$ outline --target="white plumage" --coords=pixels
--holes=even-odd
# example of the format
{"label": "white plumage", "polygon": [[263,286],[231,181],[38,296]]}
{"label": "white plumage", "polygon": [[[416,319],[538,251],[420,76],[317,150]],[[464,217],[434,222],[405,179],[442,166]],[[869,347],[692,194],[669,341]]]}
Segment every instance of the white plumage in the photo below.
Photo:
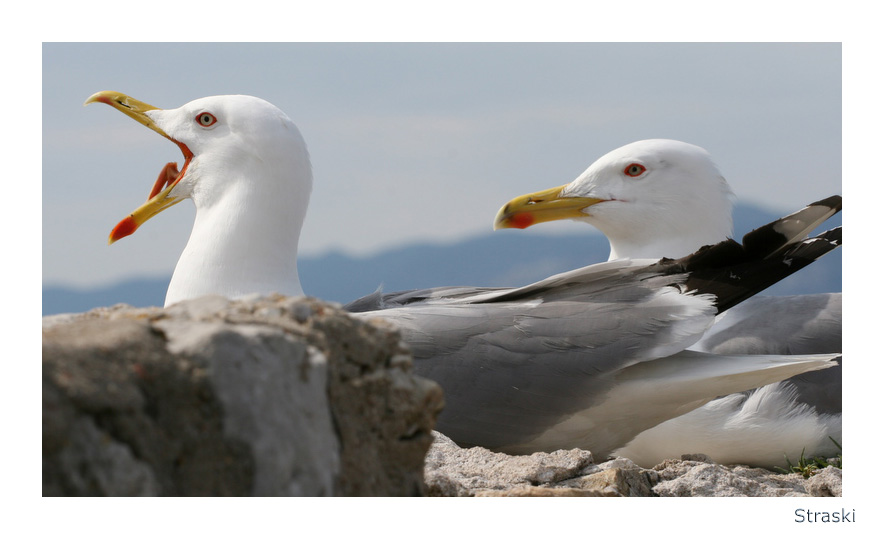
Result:
{"label": "white plumage", "polygon": [[[585,207],[586,220],[606,235],[611,247],[610,260],[618,258],[659,258],[663,256],[678,258],[694,252],[701,246],[717,243],[732,236],[732,191],[705,149],[679,141],[659,139],[635,142],[617,149],[600,158],[574,181],[563,187],[560,197],[595,197],[605,202]],[[636,176],[630,176],[624,171],[631,166],[639,166],[643,172]]]}
{"label": "white plumage", "polygon": [[196,207],[195,222],[187,244],[176,266],[166,296],[165,305],[208,294],[236,297],[255,293],[268,294],[276,292],[288,295],[303,295],[297,268],[298,243],[312,188],[312,172],[307,148],[297,127],[288,116],[273,105],[259,98],[241,95],[208,97],[195,100],[175,109],[162,110],[115,92],[99,92],[86,101],[107,103],[172,140],[182,149],[186,159],[181,172],[166,180],[159,181],[147,203],[121,222],[111,235],[111,242],[131,233],[153,215],[185,199],[191,199]]}
{"label": "white plumage", "polygon": [[[440,419],[440,429],[459,442],[523,453],[580,445],[603,456],[649,428],[717,397],[829,366],[834,355],[778,356],[724,355],[687,351],[713,323],[715,312],[741,299],[739,294],[717,290],[717,284],[734,280],[728,275],[713,275],[709,292],[692,283],[696,272],[712,271],[708,260],[658,264],[654,260],[622,259],[569,272],[517,289],[452,288],[399,295],[396,300],[378,298],[382,304],[399,306],[356,316],[385,318],[398,324],[416,356],[416,371],[442,383],[448,404]],[[186,158],[180,172],[172,164],[164,168],[147,202],[122,221],[111,234],[111,242],[130,234],[153,215],[189,197],[198,209],[190,239],[177,265],[166,297],[166,305],[209,293],[233,297],[259,293],[303,294],[296,267],[298,242],[313,180],[307,150],[297,128],[286,115],[265,101],[247,96],[218,96],[196,100],[173,110],[161,110],[116,92],[100,92],[86,102],[104,102],[177,143]],[[772,258],[792,256],[804,231],[793,224],[801,219],[775,224],[791,233],[770,249]],[[612,234],[622,239],[617,254],[632,254],[637,243],[612,228]],[[809,241],[812,260],[833,247],[826,240]],[[650,158],[644,168],[671,167],[671,171],[684,171],[680,164]],[[652,222],[666,217],[665,206],[644,211]],[[713,260],[734,255],[734,246],[722,245]],[[677,240],[682,233],[672,228],[662,236]],[[704,208],[718,199],[712,195],[702,199]],[[743,283],[729,283],[730,287],[743,290]],[[671,191],[660,185],[662,197]],[[803,212],[817,216],[815,207]]]}
{"label": "white plumage", "polygon": [[[621,257],[638,258],[680,257],[732,235],[732,191],[707,152],[696,146],[675,140],[655,139],[628,144],[601,157],[573,181],[561,187],[519,197],[503,206],[496,219],[496,227],[521,227],[556,219],[573,219],[588,222],[606,235],[611,245],[610,261]],[[688,453],[704,453],[720,463],[744,463],[768,466],[785,464],[784,454],[796,461],[802,451],[833,456],[838,450],[829,437],[841,441],[841,400],[836,408],[832,394],[841,395],[841,366],[819,373],[815,383],[796,387],[796,381],[778,383],[749,395],[726,396],[681,417],[665,422],[643,434],[616,453],[647,466]],[[690,349],[721,354],[800,354],[841,352],[841,293],[776,298],[754,297],[718,316],[715,325]]]}

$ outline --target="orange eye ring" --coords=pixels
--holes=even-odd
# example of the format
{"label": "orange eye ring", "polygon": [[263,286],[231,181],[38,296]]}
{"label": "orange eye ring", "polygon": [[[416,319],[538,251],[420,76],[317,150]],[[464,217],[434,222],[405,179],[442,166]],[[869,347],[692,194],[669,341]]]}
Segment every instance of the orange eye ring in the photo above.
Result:
{"label": "orange eye ring", "polygon": [[209,127],[215,124],[217,121],[216,117],[210,113],[206,112],[203,112],[198,114],[195,118],[196,122],[203,127]]}
{"label": "orange eye ring", "polygon": [[624,168],[624,174],[631,177],[637,177],[644,173],[647,169],[642,165],[637,163],[633,163]]}

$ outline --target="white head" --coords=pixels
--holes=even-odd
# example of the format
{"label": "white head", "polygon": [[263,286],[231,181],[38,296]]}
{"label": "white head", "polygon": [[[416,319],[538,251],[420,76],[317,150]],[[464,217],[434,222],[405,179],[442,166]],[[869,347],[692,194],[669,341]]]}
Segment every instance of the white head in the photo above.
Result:
{"label": "white head", "polygon": [[200,98],[173,110],[151,110],[144,113],[172,140],[187,147],[192,152],[193,157],[173,193],[193,200],[198,210],[211,207],[228,194],[226,190],[247,188],[269,194],[267,202],[274,201],[273,195],[298,195],[297,200],[290,200],[286,203],[306,207],[312,187],[312,175],[306,146],[296,126],[287,115],[268,102],[252,96],[232,95]]}
{"label": "white head", "polygon": [[114,92],[101,92],[89,98],[88,103],[99,101],[110,105],[176,143],[184,154],[185,161],[180,172],[174,162],[165,166],[152,190],[148,201],[120,223],[111,234],[111,243],[132,233],[146,221],[163,210],[187,198],[193,200],[197,210],[193,231],[174,273],[165,304],[205,294],[219,294],[232,297],[255,293],[302,294],[296,266],[297,246],[312,187],[312,172],[306,146],[295,124],[278,108],[260,98],[238,95],[200,98],[175,109],[163,110]]}
{"label": "white head", "polygon": [[571,183],[553,189],[522,196],[511,201],[500,210],[495,222],[495,228],[513,227],[522,228],[541,222],[559,219],[577,219],[593,225],[606,235],[611,245],[610,259],[625,257],[640,258],[680,257],[694,252],[701,246],[716,243],[730,236],[732,232],[732,192],[706,151],[699,147],[674,140],[656,139],[631,143],[601,157]]}

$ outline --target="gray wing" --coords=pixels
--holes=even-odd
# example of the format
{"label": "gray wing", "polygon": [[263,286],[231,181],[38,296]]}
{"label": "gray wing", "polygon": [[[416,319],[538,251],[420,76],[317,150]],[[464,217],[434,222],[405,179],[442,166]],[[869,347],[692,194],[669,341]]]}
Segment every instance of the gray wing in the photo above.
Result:
{"label": "gray wing", "polygon": [[754,297],[720,315],[711,329],[692,349],[701,351],[725,354],[802,354],[842,352],[842,293],[824,293],[819,294],[776,297]]}
{"label": "gray wing", "polygon": [[[645,407],[641,394],[621,409],[628,419],[613,430],[599,426],[615,424],[594,412],[610,410],[620,389],[634,380],[624,373],[649,370],[660,375],[663,385],[646,384],[648,396],[667,395],[672,377],[663,377],[671,363],[679,364],[688,353],[681,352],[697,341],[712,323],[716,313],[745,300],[841,244],[841,230],[829,231],[809,240],[795,239],[808,225],[801,212],[745,235],[745,245],[729,240],[680,260],[642,261],[618,260],[574,270],[516,289],[459,288],[458,294],[435,296],[392,308],[357,314],[366,318],[381,317],[396,324],[415,354],[415,372],[438,382],[444,388],[447,404],[438,421],[438,429],[460,444],[523,452],[580,445],[602,454],[623,444],[654,423],[684,413],[718,396],[760,386],[827,364],[829,357],[812,359],[780,358],[776,362],[795,366],[787,370],[756,367],[732,357],[731,374],[701,379],[704,364],[714,364],[712,355],[691,356],[694,367],[680,376],[698,392],[680,402],[678,395],[665,406]],[[584,426],[583,435],[562,436]],[[589,414],[599,420],[584,423]]]}
{"label": "gray wing", "polygon": [[671,356],[634,365],[616,372],[612,387],[592,403],[553,423],[542,433],[528,441],[499,449],[511,453],[526,453],[576,447],[590,449],[597,458],[603,458],[644,431],[668,420],[683,416],[710,401],[713,396],[733,393],[735,388],[750,388],[766,381],[776,381],[803,371],[825,369],[833,363],[832,355],[712,355],[690,351],[684,351]]}
{"label": "gray wing", "polygon": [[454,300],[470,298],[480,294],[509,289],[489,287],[451,286],[383,293],[380,287],[371,294],[356,299],[343,306],[344,310],[354,313],[359,313],[406,306],[411,304],[433,302],[443,300]]}
{"label": "gray wing", "polygon": [[630,301],[619,302],[611,290],[607,299],[595,302],[507,303],[484,305],[445,305],[387,310],[384,315],[401,329],[404,340],[414,349],[416,373],[439,383],[445,391],[446,403],[436,428],[463,446],[479,446],[516,453],[582,446],[601,456],[626,443],[642,431],[662,421],[680,415],[723,394],[746,390],[822,366],[829,358],[724,356],[680,351],[702,334],[712,321],[715,308],[709,298],[681,293],[671,287],[645,287],[645,297],[636,299],[637,291],[629,290]]}
{"label": "gray wing", "polygon": [[655,303],[652,295],[634,304],[612,302],[504,303],[488,305],[444,305],[384,310],[384,318],[395,323],[412,349],[415,359],[415,372],[440,384],[446,393],[446,407],[438,419],[437,429],[461,444],[498,448],[512,446],[532,439],[564,418],[590,406],[614,385],[613,375],[622,367],[680,351],[712,322],[715,311],[710,301],[691,297],[684,303],[676,301],[682,296],[673,290],[667,294],[677,300]]}
{"label": "gray wing", "polygon": [[[842,293],[823,293],[819,294],[778,297],[754,297],[717,317],[716,323],[692,349],[719,354],[803,354],[838,353],[842,351]],[[787,380],[797,389],[796,401],[813,406],[818,412],[828,414],[842,413],[842,366],[840,357],[838,366],[826,370],[800,375]]]}

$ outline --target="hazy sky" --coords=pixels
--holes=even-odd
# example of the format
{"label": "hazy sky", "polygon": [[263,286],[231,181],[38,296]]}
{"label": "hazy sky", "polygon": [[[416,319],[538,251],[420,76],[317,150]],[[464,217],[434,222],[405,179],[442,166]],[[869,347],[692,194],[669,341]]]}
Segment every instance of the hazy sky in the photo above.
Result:
{"label": "hazy sky", "polygon": [[[364,252],[404,243],[485,234],[498,207],[512,196],[569,182],[600,155],[620,145],[647,137],[676,137],[709,149],[741,199],[787,209],[842,190],[842,169],[849,195],[849,245],[845,247],[846,339],[846,423],[855,464],[876,459],[875,408],[867,406],[884,375],[875,357],[880,318],[865,316],[879,300],[869,253],[878,251],[882,106],[881,18],[872,3],[744,2],[570,2],[577,12],[560,3],[476,3],[403,3],[393,10],[384,2],[293,3],[280,12],[258,0],[242,11],[218,10],[199,2],[138,4],[20,3],[10,7],[4,51],[4,148],[16,150],[8,159],[15,191],[32,188],[34,168],[28,152],[37,136],[27,89],[42,83],[42,182],[38,197],[6,198],[7,268],[29,293],[31,249],[31,205],[42,199],[42,281],[99,285],[134,275],[169,275],[190,231],[193,209],[185,202],[157,216],[131,237],[107,247],[109,229],[143,201],[164,162],[182,159],[172,144],[105,105],[80,106],[96,90],[116,89],[159,107],[176,107],[195,98],[218,93],[251,93],[277,104],[297,122],[312,152],[316,182],[302,243],[305,252],[341,249]],[[548,40],[815,40],[846,44],[776,44],[336,45],[62,44],[48,41],[95,40]],[[794,498],[741,501],[741,509],[695,497],[679,527],[757,531],[793,531]],[[173,521],[176,530],[201,533],[214,523],[193,519],[193,505],[163,505],[163,519],[151,521],[118,505],[102,519],[137,537],[154,538]],[[261,523],[283,528],[314,516],[295,514],[288,500],[251,505],[243,525],[222,519],[224,530],[253,535]],[[551,521],[494,513],[491,505],[461,507],[459,516],[473,516],[493,532],[548,534]],[[651,521],[672,519],[672,509],[648,500],[604,508],[610,523],[640,515]],[[858,508],[859,528],[875,508],[874,483],[854,482],[846,489],[845,505]],[[361,501],[347,507],[348,514],[371,519],[336,520],[336,527],[362,532],[386,510]],[[434,537],[449,531],[435,526],[438,507],[405,500],[401,505]],[[20,310],[39,307],[23,295],[7,313],[9,336],[35,331]],[[44,530],[60,523],[67,535],[84,510],[68,502],[52,511],[66,518],[40,522]],[[554,519],[562,527],[600,526],[579,498],[562,516],[588,515],[587,520]],[[15,361],[9,381],[36,381],[38,361]],[[8,424],[38,440],[29,415],[11,415]],[[18,383],[8,395],[36,407],[33,386]],[[33,485],[31,468],[12,471],[24,490]],[[31,521],[45,515],[45,501],[32,512],[16,512]],[[21,28],[41,37],[37,43],[22,37]],[[35,452],[22,446],[22,463]],[[844,163],[841,154],[844,97]]]}
{"label": "hazy sky", "polygon": [[[882,102],[880,17],[871,3],[745,2],[740,3],[662,2],[577,3],[585,12],[574,13],[556,1],[490,6],[472,1],[457,12],[452,3],[404,3],[395,11],[375,3],[296,3],[269,20],[261,0],[237,13],[189,3],[137,5],[23,4],[12,7],[5,51],[5,148],[31,147],[34,114],[22,89],[38,84],[42,59],[42,270],[43,282],[100,285],[135,275],[169,275],[190,231],[194,209],[185,201],[152,220],[133,236],[107,247],[109,229],[144,200],[162,165],[182,158],[173,144],[105,105],[80,106],[95,91],[114,89],[160,107],[172,108],[199,97],[223,93],[251,93],[275,103],[293,118],[306,138],[313,159],[315,186],[302,240],[303,252],[317,253],[334,248],[363,253],[409,242],[450,240],[489,232],[497,207],[516,195],[569,182],[600,155],[623,144],[648,137],[672,137],[708,148],[741,199],[787,210],[842,190],[842,178],[853,193],[846,216],[850,240],[845,248],[846,336],[847,379],[846,426],[856,464],[877,450],[868,398],[878,392],[883,370],[875,358],[880,317],[860,317],[879,301],[870,282],[869,252],[878,250]],[[253,45],[44,43],[85,39],[94,40],[487,40],[815,40],[846,44],[524,44],[391,45],[329,44]],[[735,509],[696,497],[680,527],[702,523],[705,529],[793,530],[794,499],[761,500],[734,520]],[[495,529],[548,534],[551,521],[490,513],[490,505],[458,509]],[[173,518],[177,529],[205,533],[205,520],[194,521],[192,505],[163,506],[163,520],[143,521],[128,533],[151,538]],[[7,199],[4,224],[11,249],[26,253],[33,244],[16,205],[27,208],[37,197]],[[254,504],[245,529],[223,519],[225,529],[253,535],[258,524],[293,520],[289,501]],[[874,509],[873,483],[855,482],[846,488],[846,506]],[[607,504],[607,516],[669,519],[673,511],[648,500],[638,515],[634,503],[623,516]],[[9,182],[33,176],[33,165],[15,152]],[[115,508],[104,520],[124,528],[142,516]],[[34,371],[9,377],[12,381],[37,380],[35,362],[12,362],[13,369]],[[6,315],[18,324],[7,333],[14,336],[33,330],[17,308]],[[52,511],[72,510],[70,519],[56,519],[68,533],[83,509],[69,503]],[[22,402],[38,399],[31,385],[13,385]],[[9,418],[19,432],[35,430],[27,415]],[[589,521],[560,520],[561,526],[598,526],[591,511]],[[372,520],[385,511],[362,501],[346,511],[370,508]],[[20,25],[41,36],[42,45],[20,37]],[[364,529],[366,520],[337,521],[339,527]],[[432,525],[437,515],[427,517],[414,504],[406,508]],[[31,267],[18,272],[30,292]],[[27,477],[26,487],[34,484],[28,468],[12,472]],[[584,504],[562,515],[586,515]],[[583,230],[579,224],[562,224],[558,230]],[[26,517],[45,515],[45,502]],[[843,96],[845,116],[844,163],[842,159]],[[4,261],[15,272],[20,258]],[[448,530],[430,526],[431,537]],[[31,307],[24,297],[15,306]]]}
{"label": "hazy sky", "polygon": [[[740,200],[787,212],[842,190],[842,46],[836,44],[116,44],[43,44],[43,282],[92,286],[112,283],[128,277],[170,275],[190,232],[194,209],[187,201],[154,218],[134,235],[108,247],[106,237],[114,225],[143,202],[164,163],[183,160],[175,145],[109,107],[97,104],[84,108],[81,103],[96,90],[117,90],[161,108],[174,108],[201,96],[240,93],[262,97],[285,111],[299,125],[311,154],[316,181],[301,242],[302,253],[316,254],[335,249],[364,254],[409,243],[451,241],[491,232],[491,222],[499,207],[513,196],[570,182],[600,155],[624,144],[646,138],[675,138],[708,148]],[[537,232],[592,231],[585,225],[565,222]]]}

